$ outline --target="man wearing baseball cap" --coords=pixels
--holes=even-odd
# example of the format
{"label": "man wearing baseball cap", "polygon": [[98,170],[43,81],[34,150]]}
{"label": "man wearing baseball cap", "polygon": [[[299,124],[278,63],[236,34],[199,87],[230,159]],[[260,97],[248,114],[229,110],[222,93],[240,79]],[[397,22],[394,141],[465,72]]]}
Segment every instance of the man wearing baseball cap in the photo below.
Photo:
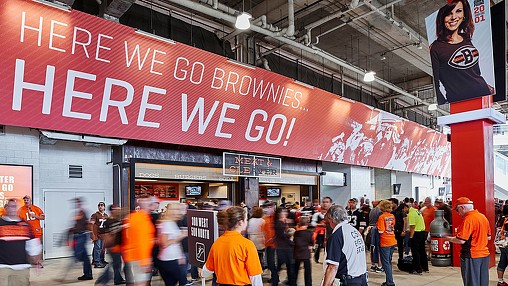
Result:
{"label": "man wearing baseball cap", "polygon": [[483,214],[474,209],[473,202],[466,197],[460,197],[455,202],[453,206],[455,211],[457,211],[462,218],[462,221],[458,227],[456,236],[451,236],[445,237],[446,240],[458,244],[462,247],[460,256],[461,260],[461,273],[464,285],[469,286],[480,286],[489,284],[489,275],[488,270],[490,253],[487,246],[488,242],[491,238],[491,233],[489,221]]}

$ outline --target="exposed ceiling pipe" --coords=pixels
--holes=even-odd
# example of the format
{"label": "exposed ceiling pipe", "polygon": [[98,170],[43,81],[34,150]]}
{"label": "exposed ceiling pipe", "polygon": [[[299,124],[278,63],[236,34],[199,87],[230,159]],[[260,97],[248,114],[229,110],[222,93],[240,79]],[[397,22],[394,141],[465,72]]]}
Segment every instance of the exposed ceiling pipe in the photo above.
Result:
{"label": "exposed ceiling pipe", "polygon": [[[251,25],[251,30],[258,33],[277,39],[282,43],[288,44],[309,53],[317,55],[329,61],[352,71],[363,77],[366,71],[320,49],[316,47],[309,47],[282,36],[278,36],[274,33],[258,26]],[[224,20],[232,24],[236,22],[236,17],[222,12],[201,4],[187,0],[170,0],[170,2],[174,3],[210,16],[216,18]],[[427,106],[431,104],[415,96],[395,85],[380,78],[376,77],[375,83],[385,86],[389,89],[401,94]],[[439,108],[437,110],[443,114],[450,114],[446,111]]]}
{"label": "exposed ceiling pipe", "polygon": [[269,23],[267,23],[267,16],[265,15],[263,15],[251,21],[251,24],[256,25],[274,32],[277,32],[281,30],[279,27]]}
{"label": "exposed ceiling pipe", "polygon": [[423,104],[416,104],[418,105],[407,106],[399,108],[394,110],[395,112],[399,111],[403,111],[412,109],[417,108],[425,107],[425,105]]}
{"label": "exposed ceiling pipe", "polygon": [[362,3],[358,5],[358,3],[356,7],[351,7],[344,11],[340,11],[325,17],[315,22],[309,24],[304,27],[304,29],[308,29],[307,30],[315,28],[323,24],[336,18],[338,18],[351,11],[365,4],[364,3],[363,1]]}
{"label": "exposed ceiling pipe", "polygon": [[286,33],[287,36],[289,37],[293,37],[295,34],[295,25],[294,4],[293,0],[288,0],[288,27]]}
{"label": "exposed ceiling pipe", "polygon": [[256,42],[255,46],[256,54],[256,65],[262,64],[264,69],[271,71],[268,61],[261,52],[260,49],[260,44],[259,46]]}
{"label": "exposed ceiling pipe", "polygon": [[[316,36],[316,42],[312,44],[314,44],[315,45],[319,43],[319,39],[320,37],[332,32],[348,24],[353,21],[357,21],[370,15],[376,13],[376,11],[372,10],[368,12],[358,16],[352,19],[350,19],[344,23],[322,33]],[[378,9],[385,9],[391,6],[393,7],[393,5],[403,0],[396,0],[383,6]]]}
{"label": "exposed ceiling pipe", "polygon": [[358,6],[359,2],[359,0],[352,0],[350,4],[351,9],[352,8],[356,8]]}
{"label": "exposed ceiling pipe", "polygon": [[[118,19],[130,8],[135,1],[136,0],[114,0],[109,3],[105,12],[106,14],[114,17]],[[101,1],[105,1],[107,0],[103,0]]]}
{"label": "exposed ceiling pipe", "polygon": [[366,4],[371,10],[376,12],[382,16],[388,21],[408,34],[410,40],[414,39],[413,38],[421,44],[426,44],[424,45],[428,46],[428,43],[426,43],[425,37],[423,37],[417,33],[409,30],[408,28],[402,25],[402,22],[396,20],[392,17],[386,14],[386,13],[380,10],[385,8],[379,8],[375,6],[370,3],[366,3]]}

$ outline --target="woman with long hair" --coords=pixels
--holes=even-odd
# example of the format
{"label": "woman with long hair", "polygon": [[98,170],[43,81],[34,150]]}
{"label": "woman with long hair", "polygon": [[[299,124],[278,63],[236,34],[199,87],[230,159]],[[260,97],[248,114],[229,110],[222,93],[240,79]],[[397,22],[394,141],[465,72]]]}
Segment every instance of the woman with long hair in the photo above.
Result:
{"label": "woman with long hair", "polygon": [[159,252],[157,258],[157,263],[160,274],[162,277],[166,286],[173,286],[178,283],[180,286],[184,286],[187,282],[186,273],[187,262],[180,242],[187,236],[187,231],[179,229],[177,222],[182,219],[185,214],[186,205],[177,203],[179,204],[168,204],[165,214],[159,219],[157,226],[158,234]]}
{"label": "woman with long hair", "polygon": [[226,230],[213,244],[211,248],[206,262],[201,273],[202,277],[206,277],[215,272],[218,285],[243,285],[262,286],[262,269],[256,248],[253,242],[241,235],[247,229],[247,213],[243,207],[235,206],[218,212],[217,217],[219,225],[226,225]]}
{"label": "woman with long hair", "polygon": [[[472,39],[475,28],[470,6],[467,0],[452,0],[440,9],[436,18],[436,40],[431,44],[430,49],[436,94],[437,94],[438,104],[443,104],[447,102],[453,102],[493,94],[493,88],[488,85],[481,74],[479,63],[479,52],[472,43]],[[440,84],[444,85],[445,95],[440,90]]]}
{"label": "woman with long hair", "polygon": [[395,247],[397,243],[395,237],[395,216],[391,213],[392,209],[392,201],[384,200],[379,203],[379,208],[382,212],[378,219],[376,224],[380,237],[380,255],[382,266],[384,270],[386,278],[386,281],[381,284],[383,286],[391,286],[395,285],[393,280],[392,267],[392,259]]}
{"label": "woman with long hair", "polygon": [[[262,219],[263,213],[263,209],[257,205],[252,208],[252,217],[248,220],[247,234],[249,239],[253,242],[257,249],[260,262],[263,264],[264,253],[265,249],[265,241],[263,229],[263,226],[265,222],[263,218]],[[245,207],[243,208],[247,211]]]}

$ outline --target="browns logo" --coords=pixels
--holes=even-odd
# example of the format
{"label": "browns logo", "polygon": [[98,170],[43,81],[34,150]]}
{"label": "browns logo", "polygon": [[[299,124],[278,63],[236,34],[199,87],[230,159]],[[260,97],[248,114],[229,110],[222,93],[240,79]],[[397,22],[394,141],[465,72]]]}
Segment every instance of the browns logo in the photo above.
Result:
{"label": "browns logo", "polygon": [[466,45],[461,47],[453,53],[448,62],[449,66],[459,69],[466,69],[470,68],[476,64],[479,60],[479,52],[474,46],[470,45]]}

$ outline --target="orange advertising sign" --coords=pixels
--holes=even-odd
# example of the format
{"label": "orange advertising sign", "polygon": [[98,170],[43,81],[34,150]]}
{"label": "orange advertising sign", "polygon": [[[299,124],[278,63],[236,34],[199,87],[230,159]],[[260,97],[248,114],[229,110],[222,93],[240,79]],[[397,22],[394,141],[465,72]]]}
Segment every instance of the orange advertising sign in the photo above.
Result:
{"label": "orange advertising sign", "polygon": [[1,165],[0,166],[0,206],[4,206],[6,200],[13,198],[19,199],[27,195],[32,195],[32,166]]}

